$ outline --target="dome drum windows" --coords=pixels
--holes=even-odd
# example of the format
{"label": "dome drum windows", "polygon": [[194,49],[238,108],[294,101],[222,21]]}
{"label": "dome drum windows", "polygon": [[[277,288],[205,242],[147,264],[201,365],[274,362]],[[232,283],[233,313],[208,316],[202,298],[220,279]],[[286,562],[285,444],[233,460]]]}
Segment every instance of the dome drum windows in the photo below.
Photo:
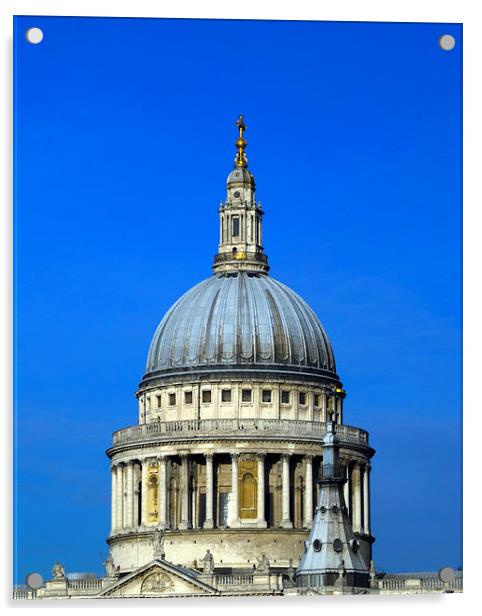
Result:
{"label": "dome drum windows", "polygon": [[168,394],[169,406],[175,406],[176,404],[176,394],[174,393],[170,393]]}
{"label": "dome drum windows", "polygon": [[262,392],[262,402],[265,403],[271,403],[272,401],[272,390],[270,389],[263,389]]}
{"label": "dome drum windows", "polygon": [[305,392],[299,392],[299,398],[298,396],[299,405],[303,406],[307,405],[307,393]]}
{"label": "dome drum windows", "polygon": [[192,391],[185,391],[184,394],[184,403],[187,405],[192,405],[193,401],[193,395]]}
{"label": "dome drum windows", "polygon": [[157,407],[158,409],[162,407],[162,395],[160,394],[156,396]]}
{"label": "dome drum windows", "polygon": [[281,393],[281,403],[284,404],[290,404],[290,391],[288,390],[282,390]]}
{"label": "dome drum windows", "polygon": [[250,389],[242,389],[242,402],[251,402],[252,400],[252,390]]}
{"label": "dome drum windows", "polygon": [[210,389],[206,389],[202,390],[202,403],[208,404],[211,403],[212,398],[211,391]]}
{"label": "dome drum windows", "polygon": [[227,403],[231,402],[232,398],[232,394],[231,389],[222,389],[221,394],[221,401],[225,403]]}

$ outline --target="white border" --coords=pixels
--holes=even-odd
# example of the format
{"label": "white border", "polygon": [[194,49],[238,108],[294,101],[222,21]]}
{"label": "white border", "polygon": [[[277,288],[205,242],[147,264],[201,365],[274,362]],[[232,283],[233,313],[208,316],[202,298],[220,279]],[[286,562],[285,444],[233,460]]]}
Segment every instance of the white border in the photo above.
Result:
{"label": "white border", "polygon": [[[453,613],[454,609],[467,608],[478,600],[476,578],[480,561],[477,520],[479,511],[474,498],[474,493],[480,493],[480,473],[476,453],[480,449],[481,411],[476,404],[479,358],[481,345],[479,324],[482,312],[480,297],[480,238],[482,201],[480,187],[482,133],[480,120],[482,105],[480,69],[482,64],[480,46],[482,24],[476,0],[400,0],[396,3],[385,0],[340,0],[331,2],[300,0],[292,3],[249,0],[234,2],[215,0],[166,2],[139,0],[131,3],[109,0],[57,1],[44,0],[40,2],[7,0],[0,4],[0,34],[3,53],[0,71],[2,107],[0,133],[2,144],[0,151],[1,186],[0,229],[0,287],[4,300],[0,306],[0,338],[3,342],[1,355],[0,390],[3,396],[2,465],[5,477],[1,518],[4,526],[3,557],[0,562],[6,606],[22,611],[31,609],[76,607],[91,612],[105,608],[126,609],[141,606],[145,609],[172,609],[179,613],[190,611],[217,613],[221,610],[236,614],[273,608],[287,613],[297,607],[304,610],[336,609],[338,614],[386,611],[406,613],[407,608],[415,614],[435,610],[440,613]],[[11,548],[12,544],[11,482],[12,430],[11,310],[12,191],[11,174],[12,108],[11,104],[12,18],[13,14],[28,15],[167,17],[333,20],[344,21],[463,22],[464,28],[464,374],[464,485],[476,488],[464,494],[464,593],[455,595],[365,597],[253,599],[211,599],[207,601],[181,600],[144,601],[68,602],[28,602],[28,608],[10,600],[12,584]]]}

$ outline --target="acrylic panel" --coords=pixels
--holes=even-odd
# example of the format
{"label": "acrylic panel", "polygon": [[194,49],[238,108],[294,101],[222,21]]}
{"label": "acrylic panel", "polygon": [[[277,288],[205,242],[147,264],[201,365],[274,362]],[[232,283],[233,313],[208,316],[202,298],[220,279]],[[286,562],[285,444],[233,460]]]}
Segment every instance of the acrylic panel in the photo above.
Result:
{"label": "acrylic panel", "polygon": [[458,592],[462,591],[461,526],[461,24],[41,17],[23,16],[14,19],[14,210],[15,426],[14,597],[18,599],[366,594]]}

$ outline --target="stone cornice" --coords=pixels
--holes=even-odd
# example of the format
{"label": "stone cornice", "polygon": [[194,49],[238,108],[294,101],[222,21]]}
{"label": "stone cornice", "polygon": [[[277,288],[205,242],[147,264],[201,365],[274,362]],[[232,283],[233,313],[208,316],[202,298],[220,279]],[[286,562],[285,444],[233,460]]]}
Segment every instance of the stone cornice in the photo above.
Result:
{"label": "stone cornice", "polygon": [[270,382],[288,382],[308,384],[318,387],[325,387],[327,393],[334,393],[334,388],[341,388],[342,384],[337,374],[327,370],[304,367],[277,365],[258,366],[254,368],[247,366],[234,367],[228,370],[222,365],[217,366],[207,366],[194,369],[176,369],[168,370],[158,373],[152,373],[144,375],[137,392],[140,395],[151,389],[161,386],[172,385],[193,385],[211,383],[218,383],[226,380],[236,382],[257,381],[261,383]]}
{"label": "stone cornice", "polygon": [[[136,452],[135,457],[142,458],[144,454],[139,453],[139,449],[143,450],[161,447],[166,448],[171,447],[175,449],[179,447],[184,449],[189,448],[192,455],[205,455],[202,445],[210,444],[218,446],[212,453],[217,454],[228,453],[232,450],[233,442],[253,443],[254,451],[263,446],[267,449],[266,453],[273,453],[269,445],[281,444],[283,448],[287,446],[319,447],[322,456],[322,439],[316,440],[312,438],[294,438],[290,439],[275,437],[250,437],[240,438],[235,436],[225,437],[198,439],[194,442],[187,439],[175,439],[159,441],[140,442],[115,446],[106,450],[106,454],[110,459],[115,455],[132,451]],[[347,443],[341,443],[343,450],[349,450],[359,455],[362,461],[372,457],[376,451],[369,447],[362,447]],[[292,452],[298,455],[307,455],[305,450]],[[176,451],[175,455],[181,455]],[[312,455],[318,456],[317,452]],[[167,456],[172,455],[167,452]]]}

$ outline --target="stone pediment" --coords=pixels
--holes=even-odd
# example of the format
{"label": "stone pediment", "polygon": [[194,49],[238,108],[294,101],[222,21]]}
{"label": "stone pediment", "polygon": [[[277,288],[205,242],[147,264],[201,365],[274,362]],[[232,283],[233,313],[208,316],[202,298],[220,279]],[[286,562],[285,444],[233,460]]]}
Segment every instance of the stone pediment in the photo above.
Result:
{"label": "stone pediment", "polygon": [[156,559],[116,581],[98,593],[97,597],[114,598],[120,597],[129,598],[150,597],[154,598],[188,596],[213,595],[220,594],[216,589],[202,581],[198,573],[192,570],[169,563],[160,559]]}

